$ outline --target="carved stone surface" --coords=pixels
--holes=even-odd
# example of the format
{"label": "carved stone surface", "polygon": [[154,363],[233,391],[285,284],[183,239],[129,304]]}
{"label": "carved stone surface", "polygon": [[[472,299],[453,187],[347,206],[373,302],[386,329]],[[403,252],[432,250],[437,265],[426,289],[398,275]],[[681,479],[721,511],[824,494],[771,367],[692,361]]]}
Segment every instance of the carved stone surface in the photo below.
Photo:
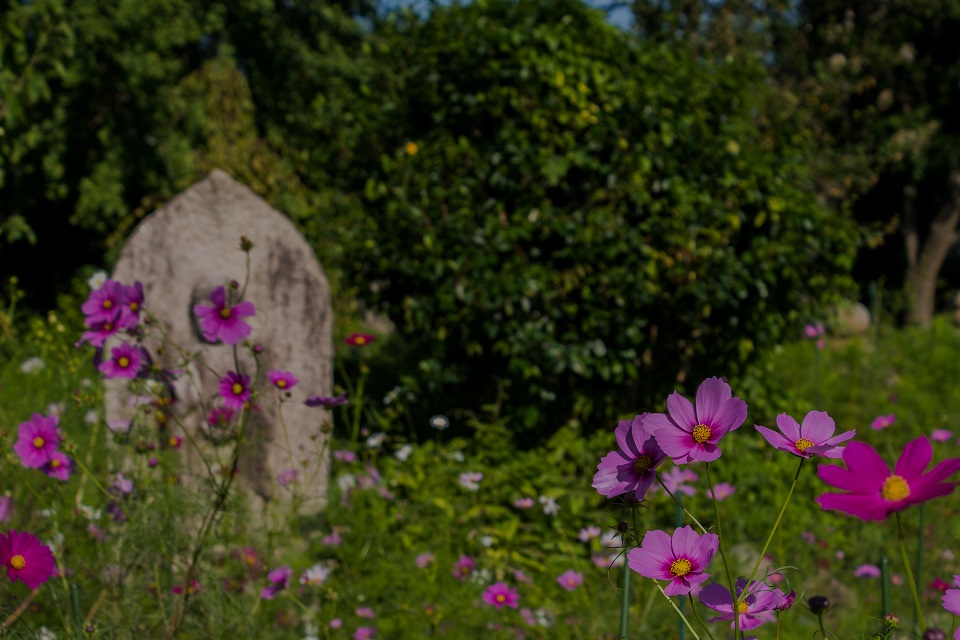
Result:
{"label": "carved stone surface", "polygon": [[[292,487],[279,488],[275,479],[280,472],[292,468],[297,471],[296,491],[303,497],[301,513],[315,513],[325,502],[329,458],[323,426],[331,418],[323,407],[306,407],[302,400],[311,395],[331,395],[333,369],[332,320],[329,285],[314,252],[290,220],[224,172],[216,170],[143,220],[137,227],[123,248],[111,278],[129,284],[139,280],[145,288],[145,308],[167,327],[171,339],[210,367],[194,366],[175,383],[177,400],[172,410],[195,435],[208,428],[199,407],[201,396],[208,406],[215,405],[221,375],[236,369],[232,346],[205,342],[192,310],[195,304],[209,304],[209,294],[215,287],[246,279],[245,253],[240,250],[240,237],[245,236],[255,244],[249,255],[250,273],[244,298],[256,306],[256,315],[247,319],[253,330],[248,340],[263,345],[260,392],[238,470],[242,484],[265,500],[291,493]],[[109,381],[106,403],[107,420],[127,419],[132,412],[129,394],[124,385]],[[290,371],[300,380],[283,406],[284,429],[279,419],[277,392],[266,380],[267,370]],[[185,453],[188,476],[206,474],[196,453]],[[249,376],[254,373],[249,349],[239,348],[241,366]],[[158,360],[166,366],[176,366],[177,354],[167,348]],[[144,344],[156,355],[158,342],[152,338]]]}

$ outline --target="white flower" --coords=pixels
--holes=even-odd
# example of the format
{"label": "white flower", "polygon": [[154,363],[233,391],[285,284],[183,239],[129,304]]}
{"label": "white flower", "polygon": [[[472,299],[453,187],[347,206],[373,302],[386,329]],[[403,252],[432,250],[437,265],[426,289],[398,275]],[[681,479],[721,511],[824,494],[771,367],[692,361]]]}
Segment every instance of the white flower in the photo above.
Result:
{"label": "white flower", "polygon": [[89,520],[99,520],[102,513],[100,509],[95,509],[89,505],[80,504],[78,508],[82,515]]}
{"label": "white flower", "polygon": [[43,359],[39,357],[30,357],[21,364],[20,369],[21,373],[32,373],[36,371],[39,371],[45,368],[45,363]]}
{"label": "white flower", "polygon": [[57,636],[48,628],[46,626],[42,626],[38,631],[36,635],[37,640],[56,640]]}
{"label": "white flower", "polygon": [[91,290],[96,290],[102,287],[105,282],[108,278],[108,274],[103,271],[97,271],[86,281]]}
{"label": "white flower", "polygon": [[413,447],[408,444],[404,444],[394,454],[396,458],[402,462],[406,462],[413,451]]}
{"label": "white flower", "polygon": [[300,579],[300,583],[304,585],[310,585],[317,586],[323,584],[328,578],[331,572],[329,568],[319,563],[318,563],[305,570]]}
{"label": "white flower", "polygon": [[304,621],[304,628],[305,636],[303,640],[319,640],[319,635],[318,637],[319,630],[314,624],[309,621]]}
{"label": "white flower", "polygon": [[489,584],[492,578],[492,575],[489,569],[482,568],[475,571],[470,577],[470,582],[476,584],[480,584],[484,585]]}
{"label": "white flower", "polygon": [[59,403],[50,403],[47,407],[46,411],[48,415],[55,415],[59,416],[63,409],[62,405]]}
{"label": "white flower", "polygon": [[541,608],[535,612],[535,616],[537,624],[543,627],[549,627],[553,624],[551,618],[546,610]]}
{"label": "white flower", "polygon": [[469,491],[477,491],[480,485],[478,484],[484,479],[484,474],[479,472],[466,472],[461,474],[460,475],[458,481],[461,487]]}
{"label": "white flower", "polygon": [[555,515],[559,512],[560,508],[555,499],[551,497],[544,496],[540,496],[538,500],[542,506],[544,513],[548,515]]}
{"label": "white flower", "polygon": [[396,386],[390,391],[389,391],[382,401],[384,405],[389,405],[393,403],[398,397],[401,390],[401,386]]}
{"label": "white flower", "polygon": [[381,432],[377,432],[369,436],[366,441],[366,446],[370,448],[377,448],[381,446],[385,438],[385,434]]}
{"label": "white flower", "polygon": [[486,535],[480,538],[480,542],[483,546],[488,548],[493,546],[494,542],[494,538],[490,535]]}
{"label": "white flower", "polygon": [[453,460],[457,462],[464,462],[465,458],[464,454],[460,451],[456,451],[446,455],[447,458]]}
{"label": "white flower", "polygon": [[436,429],[441,431],[447,429],[449,426],[449,421],[447,417],[443,415],[435,415],[430,418],[429,422],[432,427]]}
{"label": "white flower", "polygon": [[342,475],[337,478],[337,483],[340,489],[342,493],[352,489],[356,486],[356,476],[352,474],[347,473]]}
{"label": "white flower", "polygon": [[93,410],[89,410],[84,417],[84,422],[91,425],[94,425],[98,423],[99,419],[97,412]]}

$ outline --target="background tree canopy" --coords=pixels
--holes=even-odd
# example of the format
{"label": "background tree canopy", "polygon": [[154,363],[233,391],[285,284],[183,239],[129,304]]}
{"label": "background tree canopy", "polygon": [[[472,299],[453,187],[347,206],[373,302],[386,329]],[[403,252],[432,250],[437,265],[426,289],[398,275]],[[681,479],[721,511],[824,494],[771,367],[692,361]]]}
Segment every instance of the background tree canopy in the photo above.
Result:
{"label": "background tree canopy", "polygon": [[[517,434],[551,430],[573,417],[599,426],[704,375],[737,375],[752,356],[792,336],[837,296],[853,294],[855,256],[859,285],[883,275],[897,288],[935,285],[940,263],[921,249],[928,237],[952,242],[950,182],[955,160],[957,3],[849,2],[632,2],[635,28],[620,30],[578,0],[497,0],[385,14],[372,3],[150,0],[39,0],[0,7],[0,272],[20,277],[35,308],[47,307],[83,265],[108,263],[135,222],[216,166],[226,169],[293,218],[316,248],[334,283],[341,317],[352,323],[364,308],[384,314],[396,325],[387,389],[399,375],[418,399],[414,412],[495,410],[510,419]],[[897,247],[914,229],[913,277],[909,250],[895,272],[870,266],[868,247]],[[904,296],[908,309],[922,303]]]}

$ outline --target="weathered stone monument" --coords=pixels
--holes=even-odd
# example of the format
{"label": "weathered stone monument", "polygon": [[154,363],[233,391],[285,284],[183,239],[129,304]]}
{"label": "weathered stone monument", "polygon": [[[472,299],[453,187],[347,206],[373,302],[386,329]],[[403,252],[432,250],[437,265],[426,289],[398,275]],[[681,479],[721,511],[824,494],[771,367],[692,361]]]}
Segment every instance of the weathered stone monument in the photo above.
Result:
{"label": "weathered stone monument", "polygon": [[[193,310],[195,304],[210,304],[210,293],[215,287],[245,282],[247,255],[240,248],[242,235],[251,240],[250,270],[244,298],[256,306],[256,315],[245,319],[253,328],[248,340],[263,346],[260,391],[238,467],[239,484],[266,501],[295,491],[303,498],[301,513],[315,513],[325,502],[329,457],[324,428],[331,416],[321,407],[306,407],[302,401],[311,395],[331,395],[333,371],[332,318],[329,285],[314,252],[290,220],[224,172],[216,170],[143,220],[125,244],[111,278],[127,284],[142,282],[146,309],[160,320],[172,341],[207,365],[190,367],[174,383],[176,401],[169,409],[203,443],[202,432],[209,429],[206,415],[198,409],[200,403],[215,404],[221,376],[237,369],[232,346],[205,340]],[[107,421],[128,418],[132,412],[129,391],[124,383],[109,382],[106,401]],[[266,380],[267,370],[291,371],[299,380],[282,409],[284,427],[279,418],[277,391]],[[181,355],[152,337],[144,344],[163,366],[175,366]],[[248,349],[241,346],[239,364],[247,375],[254,375],[254,361]],[[198,476],[207,473],[196,454],[185,453],[188,475],[193,468]],[[278,486],[277,476],[290,469],[296,470],[296,486]]]}

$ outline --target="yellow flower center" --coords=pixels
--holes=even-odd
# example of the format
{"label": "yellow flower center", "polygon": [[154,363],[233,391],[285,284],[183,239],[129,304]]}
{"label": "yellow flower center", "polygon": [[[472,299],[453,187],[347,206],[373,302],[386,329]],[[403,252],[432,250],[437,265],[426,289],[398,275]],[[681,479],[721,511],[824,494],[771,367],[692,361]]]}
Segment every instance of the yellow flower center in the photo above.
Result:
{"label": "yellow flower center", "polygon": [[647,471],[651,468],[653,462],[651,457],[647,455],[641,455],[634,461],[633,468],[636,473],[643,473]]}
{"label": "yellow flower center", "polygon": [[807,448],[814,446],[814,442],[806,438],[801,438],[795,442],[795,447],[799,452],[804,453]]}
{"label": "yellow flower center", "polygon": [[227,307],[224,308],[219,311],[219,315],[224,319],[226,319],[230,318],[231,314],[231,308]]}
{"label": "yellow flower center", "polygon": [[670,567],[670,572],[677,577],[682,577],[688,574],[692,569],[692,564],[688,559],[682,558],[674,561]]}
{"label": "yellow flower center", "polygon": [[711,428],[708,426],[701,423],[694,427],[692,433],[693,439],[697,444],[701,444],[707,441],[711,436]]}
{"label": "yellow flower center", "polygon": [[106,322],[108,323],[104,323],[103,328],[104,331],[110,331],[114,328],[113,327],[112,323]]}
{"label": "yellow flower center", "polygon": [[105,300],[104,300],[102,304],[102,308],[107,309],[108,309],[112,308],[113,304],[112,300],[107,299]]}
{"label": "yellow flower center", "polygon": [[139,304],[136,302],[131,302],[129,305],[129,309],[134,312],[137,312],[139,308]]}
{"label": "yellow flower center", "polygon": [[35,437],[32,443],[35,448],[39,449],[44,447],[45,443],[45,439],[39,436],[38,436],[36,437]]}
{"label": "yellow flower center", "polygon": [[737,605],[737,610],[739,614],[744,614],[748,612],[749,607],[748,603],[744,602],[739,602]]}
{"label": "yellow flower center", "polygon": [[498,603],[503,603],[507,600],[504,594],[498,594],[494,597]]}
{"label": "yellow flower center", "polygon": [[365,338],[361,336],[357,336],[354,340],[355,344],[358,345],[363,345],[367,342]]}
{"label": "yellow flower center", "polygon": [[282,379],[278,379],[280,380],[277,380],[276,385],[280,388],[286,388],[287,384],[287,381]]}
{"label": "yellow flower center", "polygon": [[895,502],[903,500],[910,495],[910,489],[905,479],[898,475],[890,475],[884,482],[881,493],[883,498],[889,501]]}
{"label": "yellow flower center", "polygon": [[130,364],[130,360],[126,356],[122,356],[117,360],[117,364],[122,368],[126,368],[131,365]]}
{"label": "yellow flower center", "polygon": [[244,388],[242,384],[238,383],[234,383],[231,388],[232,393],[235,395],[239,395],[243,392]]}
{"label": "yellow flower center", "polygon": [[57,469],[61,466],[61,462],[57,459],[52,459],[50,463],[50,464],[53,469]]}
{"label": "yellow flower center", "polygon": [[178,439],[177,437],[170,437],[168,440],[169,445],[173,447],[175,447],[179,444]]}
{"label": "yellow flower center", "polygon": [[10,560],[10,566],[16,570],[22,570],[25,568],[26,564],[25,558],[20,554],[13,556]]}

